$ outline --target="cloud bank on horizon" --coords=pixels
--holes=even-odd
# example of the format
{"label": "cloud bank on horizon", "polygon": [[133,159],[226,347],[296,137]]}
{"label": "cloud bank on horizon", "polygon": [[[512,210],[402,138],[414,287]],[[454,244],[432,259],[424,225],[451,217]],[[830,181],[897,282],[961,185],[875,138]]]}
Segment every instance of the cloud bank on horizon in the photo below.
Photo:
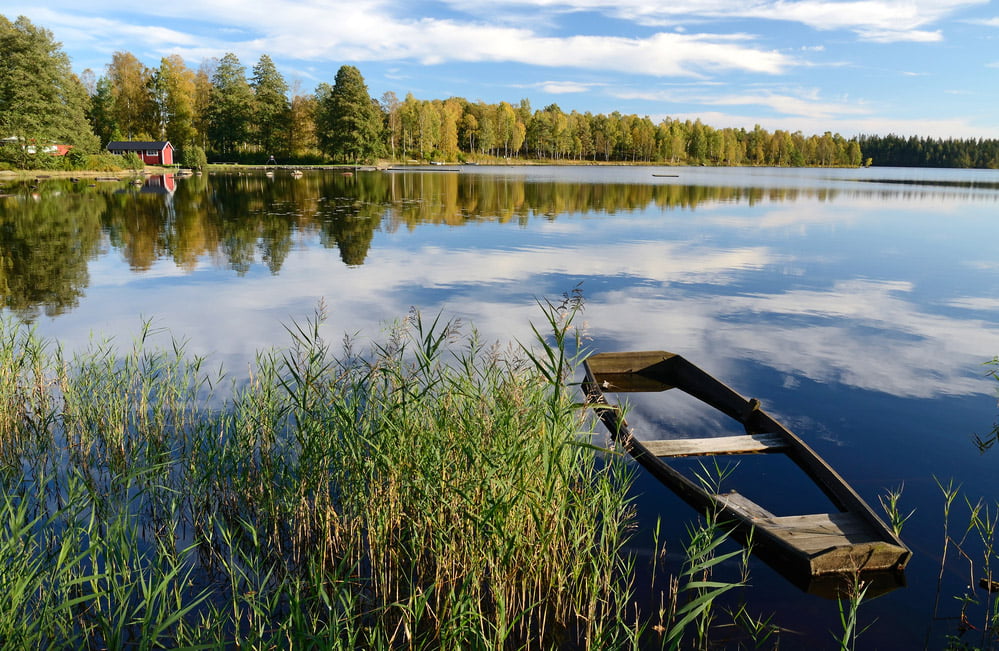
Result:
{"label": "cloud bank on horizon", "polygon": [[489,102],[529,100],[536,109],[556,101],[565,110],[701,119],[712,126],[799,130],[807,134],[825,132],[999,138],[999,47],[999,12],[986,0],[682,0],[666,3],[647,0],[408,0],[218,0],[208,3],[185,0],[141,6],[116,0],[47,0],[44,6],[15,0],[2,13],[12,19],[20,14],[54,33],[78,71],[91,67],[99,76],[114,51],[129,50],[152,68],[167,54],[180,53],[191,66],[233,51],[249,69],[262,54],[269,54],[289,82],[298,80],[306,92],[320,82],[331,82],[340,64],[357,65],[375,98],[388,91],[427,99],[457,96]]}

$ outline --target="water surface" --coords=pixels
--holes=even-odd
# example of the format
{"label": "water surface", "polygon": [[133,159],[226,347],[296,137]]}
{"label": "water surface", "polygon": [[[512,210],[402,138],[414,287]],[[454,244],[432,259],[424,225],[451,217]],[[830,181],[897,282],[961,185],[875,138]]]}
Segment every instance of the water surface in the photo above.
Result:
{"label": "water surface", "polygon": [[[333,340],[346,333],[377,340],[384,325],[405,316],[411,306],[471,322],[486,339],[530,339],[530,322],[542,319],[535,300],[583,289],[588,342],[594,351],[664,349],[682,354],[744,394],[754,396],[817,450],[876,508],[879,493],[904,484],[903,507],[917,509],[902,533],[915,554],[907,575],[909,585],[862,606],[861,623],[875,622],[864,638],[873,646],[937,646],[958,630],[956,596],[969,591],[969,566],[952,558],[945,569],[939,610],[934,611],[943,538],[942,497],[935,478],[959,481],[970,500],[983,497],[996,508],[996,449],[980,453],[972,437],[990,432],[997,417],[996,385],[981,364],[999,353],[999,172],[957,170],[578,167],[476,167],[450,172],[323,173],[152,178],[144,185],[62,180],[0,183],[0,290],[6,311],[28,320],[70,349],[86,346],[91,336],[113,336],[126,344],[146,318],[188,341],[189,348],[241,373],[259,349],[287,343],[284,324],[308,318],[322,299],[331,315],[325,329]],[[753,565],[753,586],[740,594],[759,612],[776,614],[791,649],[808,637],[824,643],[839,625],[836,604],[802,594],[763,565]],[[634,491],[642,527],[635,541],[641,559],[653,553],[644,533],[660,514],[670,520],[669,549],[675,560],[691,510],[641,476]],[[635,405],[638,422],[697,433],[715,425],[702,414],[668,414],[656,403]],[[951,515],[964,526],[967,506]],[[798,496],[783,496],[792,509]]]}

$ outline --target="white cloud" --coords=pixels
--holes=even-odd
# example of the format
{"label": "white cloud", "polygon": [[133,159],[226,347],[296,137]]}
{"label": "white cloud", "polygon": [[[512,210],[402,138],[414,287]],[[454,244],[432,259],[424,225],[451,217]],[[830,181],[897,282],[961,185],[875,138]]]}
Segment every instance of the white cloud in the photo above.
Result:
{"label": "white cloud", "polygon": [[947,302],[948,306],[964,309],[979,311],[994,311],[999,312],[999,298],[985,297],[960,297]]}
{"label": "white cloud", "polygon": [[[387,2],[332,2],[304,3],[291,0],[275,0],[269,3],[215,2],[206,5],[185,0],[159,6],[145,5],[143,14],[115,19],[95,16],[102,12],[110,16],[121,14],[108,2],[83,8],[54,0],[46,9],[29,11],[39,22],[70,37],[88,41],[91,46],[101,41],[109,49],[131,49],[138,42],[148,43],[148,50],[178,52],[188,57],[219,56],[230,50],[250,56],[264,52],[281,59],[369,61],[411,60],[430,65],[453,61],[470,62],[504,62],[661,76],[697,76],[708,71],[733,70],[766,74],[780,74],[794,63],[787,55],[751,46],[752,37],[744,34],[691,34],[659,33],[641,37],[593,35],[549,36],[531,29],[477,21],[424,17],[412,19],[399,17]],[[202,23],[216,22],[237,29],[235,36],[217,33],[196,36],[161,27],[162,19],[188,20],[193,15]]]}
{"label": "white cloud", "polygon": [[[601,334],[619,342],[623,349],[645,350],[662,348],[664,341],[683,342],[683,350],[674,350],[696,360],[717,360],[719,350],[728,351],[725,358],[747,358],[792,376],[823,382],[835,382],[904,397],[920,397],[990,393],[995,388],[986,380],[969,376],[967,370],[982,362],[984,351],[999,350],[999,331],[989,321],[956,319],[924,313],[904,298],[913,289],[906,282],[844,281],[826,291],[789,291],[784,293],[702,298],[687,298],[655,289],[634,289],[590,301],[586,318],[601,325]],[[656,330],[634,329],[634,323],[657,323]],[[861,338],[856,333],[858,328],[866,332]]]}
{"label": "white cloud", "polygon": [[[491,11],[513,7],[525,7],[555,11],[593,11],[651,26],[676,25],[688,23],[701,24],[711,21],[750,18],[801,23],[817,30],[851,30],[861,39],[879,42],[910,41],[924,42],[940,40],[940,32],[923,29],[966,7],[985,4],[987,0],[860,0],[847,1],[827,0],[759,0],[736,3],[725,0],[684,0],[650,3],[645,0],[498,0],[487,5]],[[473,0],[451,0],[449,4],[467,11],[474,11]]]}
{"label": "white cloud", "polygon": [[552,94],[566,94],[586,92],[592,91],[596,87],[604,85],[602,84],[583,83],[570,81],[547,81],[530,85],[529,87],[541,89],[544,92]]}
{"label": "white cloud", "polygon": [[[716,127],[754,125],[810,133],[896,133],[935,137],[996,137],[994,118],[983,109],[975,116],[971,107],[988,105],[988,86],[976,87],[981,102],[946,103],[945,75],[925,76],[918,93],[942,99],[926,105],[925,119],[899,120],[881,116],[884,112],[913,116],[915,107],[898,105],[898,97],[910,97],[915,79],[885,78],[882,85],[872,79],[870,58],[859,64],[840,33],[827,37],[819,32],[850,31],[862,40],[931,42],[946,33],[946,20],[981,0],[750,0],[743,4],[720,0],[684,0],[656,3],[640,0],[502,0],[486,3],[469,0],[445,0],[452,10],[447,16],[433,17],[439,5],[385,0],[296,0],[196,2],[189,0],[132,6],[117,0],[97,0],[83,4],[62,0],[47,0],[43,7],[16,0],[7,14],[23,13],[55,33],[79,67],[102,68],[115,50],[132,50],[148,65],[157,65],[160,56],[178,52],[194,67],[201,60],[234,51],[247,66],[265,52],[284,70],[309,81],[330,80],[334,66],[344,63],[382,63],[374,84],[399,82],[409,87],[391,89],[440,96],[446,91],[496,102],[511,85],[508,78],[492,80],[461,64],[512,64],[500,76],[517,73],[521,86],[551,95],[578,95],[578,110],[648,114],[658,111],[644,102],[686,103],[690,106],[662,106],[662,113],[690,115]],[[823,89],[825,98],[782,87],[795,83],[823,86],[825,69],[856,64],[857,84],[838,80]],[[728,89],[721,95],[657,91],[654,82],[672,79],[709,82]],[[805,71],[809,78],[782,81],[765,90],[732,90],[746,87],[747,75],[767,81]],[[799,42],[781,32],[782,22],[794,22],[817,31]],[[583,105],[582,94],[600,89],[600,95],[641,102]],[[969,65],[997,67],[987,52]],[[434,69],[437,64],[456,64],[445,72]],[[922,62],[917,58],[906,65],[918,71]],[[565,12],[586,13],[565,21]],[[576,24],[586,25],[585,31],[569,32]],[[652,80],[643,89],[636,77]],[[843,98],[844,87],[851,88],[850,99]],[[438,77],[447,74],[446,88]]]}
{"label": "white cloud", "polygon": [[994,18],[984,19],[970,19],[963,21],[970,24],[974,24],[986,26],[991,27],[999,27],[999,16]]}
{"label": "white cloud", "polygon": [[779,114],[795,116],[806,116],[811,119],[829,120],[844,115],[863,115],[869,113],[869,109],[860,103],[843,101],[831,102],[821,100],[815,90],[802,91],[797,94],[770,92],[748,92],[740,94],[731,94],[711,95],[673,90],[649,91],[611,91],[617,97],[624,99],[641,99],[655,101],[703,104],[709,106],[730,106],[765,107]]}

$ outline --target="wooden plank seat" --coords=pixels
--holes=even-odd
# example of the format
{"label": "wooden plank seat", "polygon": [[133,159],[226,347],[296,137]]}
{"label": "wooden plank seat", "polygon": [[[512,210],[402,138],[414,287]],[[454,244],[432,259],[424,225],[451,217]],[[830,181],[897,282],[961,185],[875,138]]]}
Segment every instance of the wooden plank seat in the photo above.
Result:
{"label": "wooden plank seat", "polygon": [[881,539],[867,522],[851,513],[840,512],[776,517],[771,519],[768,525],[781,537],[807,553],[815,553],[834,547],[847,546],[875,542]]}
{"label": "wooden plank seat", "polygon": [[656,440],[648,440],[642,441],[642,445],[653,455],[659,457],[676,457],[702,455],[744,454],[779,451],[787,447],[787,443],[781,435],[774,433],[763,433],[759,434],[701,438]]}

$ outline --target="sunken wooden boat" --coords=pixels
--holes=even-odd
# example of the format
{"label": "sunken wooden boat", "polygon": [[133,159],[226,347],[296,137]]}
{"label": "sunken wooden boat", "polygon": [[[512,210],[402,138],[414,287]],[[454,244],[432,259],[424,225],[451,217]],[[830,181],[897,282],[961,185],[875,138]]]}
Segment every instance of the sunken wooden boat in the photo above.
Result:
{"label": "sunken wooden boat", "polygon": [[[731,522],[735,536],[744,542],[752,534],[753,553],[805,589],[818,577],[887,573],[898,578],[893,587],[904,584],[901,574],[912,553],[843,478],[797,436],[760,408],[760,401],[744,397],[679,355],[662,351],[593,354],[584,363],[586,378],[583,385],[589,403],[619,443],[658,480],[700,511],[715,509],[721,522]],[[749,454],[786,454],[825,495],[833,506],[830,512],[778,515],[736,491],[715,493],[676,468],[680,457],[703,455],[745,455]],[[676,388],[740,423],[744,434],[706,438],[679,438],[657,439],[652,432],[636,432],[628,425],[620,409],[606,400],[609,393],[660,392]]]}

